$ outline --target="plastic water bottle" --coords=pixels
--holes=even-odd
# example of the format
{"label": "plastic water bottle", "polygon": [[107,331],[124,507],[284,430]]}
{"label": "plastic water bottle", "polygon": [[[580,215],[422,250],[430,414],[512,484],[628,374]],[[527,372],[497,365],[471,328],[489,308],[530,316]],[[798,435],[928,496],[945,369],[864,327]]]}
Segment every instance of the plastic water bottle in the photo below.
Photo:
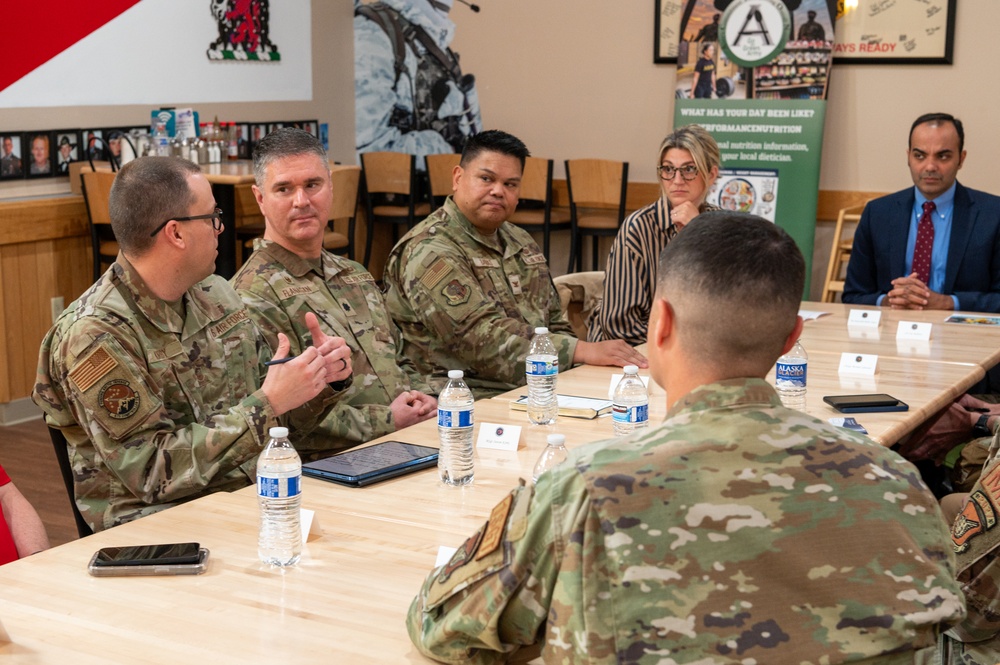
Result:
{"label": "plastic water bottle", "polygon": [[558,368],[558,355],[545,327],[536,327],[526,360],[526,375],[528,391],[528,401],[527,412],[529,421],[535,424],[544,425],[555,422],[558,411],[558,401],[556,391]]}
{"label": "plastic water bottle", "polygon": [[449,382],[438,398],[438,426],[440,445],[438,464],[439,476],[445,484],[458,486],[472,484],[474,475],[473,454],[474,399],[471,391],[463,380],[464,374],[462,370],[450,370],[448,374]]}
{"label": "plastic water bottle", "polygon": [[796,341],[795,345],[784,355],[779,358],[776,365],[776,389],[784,407],[800,410],[804,409],[806,405],[807,381],[807,368],[808,356],[800,342]]}
{"label": "plastic water bottle", "polygon": [[638,367],[634,365],[624,366],[624,375],[615,388],[613,399],[612,414],[614,432],[616,436],[626,436],[638,430],[646,428],[648,424],[648,394],[644,383],[638,375]]}
{"label": "plastic water bottle", "polygon": [[565,436],[561,434],[550,434],[547,438],[547,445],[540,456],[533,469],[532,479],[535,484],[542,474],[564,461],[568,457],[568,452],[565,446]]}
{"label": "plastic water bottle", "polygon": [[302,543],[300,520],[301,482],[301,459],[288,439],[288,429],[284,427],[272,427],[269,431],[270,440],[258,459],[257,468],[257,485],[260,513],[260,525],[258,547],[259,558],[264,563],[282,566],[290,566],[297,563],[301,555]]}

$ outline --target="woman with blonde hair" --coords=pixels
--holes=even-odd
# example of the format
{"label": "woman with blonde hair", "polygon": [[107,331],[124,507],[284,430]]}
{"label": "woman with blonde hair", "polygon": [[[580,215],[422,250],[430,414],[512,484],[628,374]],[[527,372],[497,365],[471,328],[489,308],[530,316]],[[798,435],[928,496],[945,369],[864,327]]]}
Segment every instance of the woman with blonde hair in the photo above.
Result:
{"label": "woman with blonde hair", "polygon": [[648,319],[655,289],[657,263],[660,254],[669,242],[699,213],[720,209],[705,202],[705,198],[718,176],[721,160],[719,148],[709,132],[699,125],[689,125],[676,130],[665,138],[660,146],[657,170],[661,186],[661,196],[657,201],[634,212],[625,219],[613,243],[607,264],[603,299],[589,322],[588,341],[623,339],[633,345],[645,343]]}

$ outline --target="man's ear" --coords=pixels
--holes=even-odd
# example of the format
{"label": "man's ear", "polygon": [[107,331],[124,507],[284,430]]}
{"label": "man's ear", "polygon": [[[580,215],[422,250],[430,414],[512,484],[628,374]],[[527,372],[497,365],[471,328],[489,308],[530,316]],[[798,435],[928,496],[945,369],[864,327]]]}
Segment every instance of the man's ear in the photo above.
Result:
{"label": "man's ear", "polygon": [[786,354],[794,345],[800,337],[803,329],[804,322],[801,316],[797,316],[795,326],[785,342],[781,354],[782,355]]}
{"label": "man's ear", "polygon": [[654,297],[651,310],[647,339],[650,349],[659,349],[663,347],[674,333],[675,320],[672,308],[668,301],[664,298]]}

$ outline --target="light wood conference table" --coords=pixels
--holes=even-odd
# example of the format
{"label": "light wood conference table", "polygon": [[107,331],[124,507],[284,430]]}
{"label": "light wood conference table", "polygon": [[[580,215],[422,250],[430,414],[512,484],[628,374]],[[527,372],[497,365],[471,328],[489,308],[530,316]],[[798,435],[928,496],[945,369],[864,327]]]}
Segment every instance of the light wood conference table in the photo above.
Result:
{"label": "light wood conference table", "polygon": [[[0,654],[11,662],[54,663],[174,662],[195,658],[233,664],[277,654],[288,660],[379,663],[428,663],[410,644],[403,624],[410,601],[433,566],[440,546],[456,547],[485,521],[491,509],[522,478],[528,478],[550,432],[565,433],[569,449],[612,436],[610,417],[589,420],[560,418],[551,426],[530,426],[524,412],[510,410],[509,399],[524,390],[476,403],[476,435],[488,423],[524,426],[518,451],[475,450],[476,480],[471,487],[451,488],[439,484],[435,470],[426,470],[359,490],[310,479],[304,481],[303,506],[315,512],[321,533],[306,543],[301,565],[284,572],[261,565],[256,556],[257,510],[254,488],[212,495],[0,568],[0,621],[12,640],[0,645]],[[840,350],[846,342],[846,313],[806,323],[807,348],[810,355],[807,411],[824,420],[839,415],[821,401],[824,394],[886,391],[911,404],[910,412],[857,416],[877,441],[890,444],[982,377],[994,348],[985,337],[947,359],[932,348],[951,332],[933,334],[931,356],[918,358],[880,353],[879,372],[869,385],[837,376]],[[87,561],[100,546],[195,540],[212,550],[207,573],[193,577],[131,578],[91,578],[86,571]],[[621,369],[586,366],[560,374],[558,392],[606,398],[612,376]],[[383,438],[437,446],[436,422],[430,420]],[[664,416],[666,395],[654,384],[650,385],[653,422]],[[831,311],[829,305],[805,308]]]}

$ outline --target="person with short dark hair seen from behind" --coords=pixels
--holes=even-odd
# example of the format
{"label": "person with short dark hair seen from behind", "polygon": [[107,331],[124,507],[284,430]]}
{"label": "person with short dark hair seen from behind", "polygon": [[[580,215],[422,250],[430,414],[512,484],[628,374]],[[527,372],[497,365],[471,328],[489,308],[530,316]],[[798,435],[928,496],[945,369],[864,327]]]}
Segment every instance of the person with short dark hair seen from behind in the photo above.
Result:
{"label": "person with short dark hair seen from behind", "polygon": [[518,486],[491,512],[487,523],[427,578],[409,610],[407,625],[411,639],[423,654],[444,662],[486,664],[541,654],[546,663],[634,664],[691,663],[920,663],[918,651],[934,648],[939,632],[964,617],[963,599],[954,578],[954,557],[938,505],[910,463],[866,437],[783,406],[765,377],[779,356],[793,346],[803,326],[798,311],[806,271],[803,256],[786,231],[762,218],[739,213],[711,212],[700,216],[663,251],[649,326],[648,351],[651,377],[666,391],[669,410],[663,423],[627,437],[579,446],[562,464],[541,475],[534,487]]}

